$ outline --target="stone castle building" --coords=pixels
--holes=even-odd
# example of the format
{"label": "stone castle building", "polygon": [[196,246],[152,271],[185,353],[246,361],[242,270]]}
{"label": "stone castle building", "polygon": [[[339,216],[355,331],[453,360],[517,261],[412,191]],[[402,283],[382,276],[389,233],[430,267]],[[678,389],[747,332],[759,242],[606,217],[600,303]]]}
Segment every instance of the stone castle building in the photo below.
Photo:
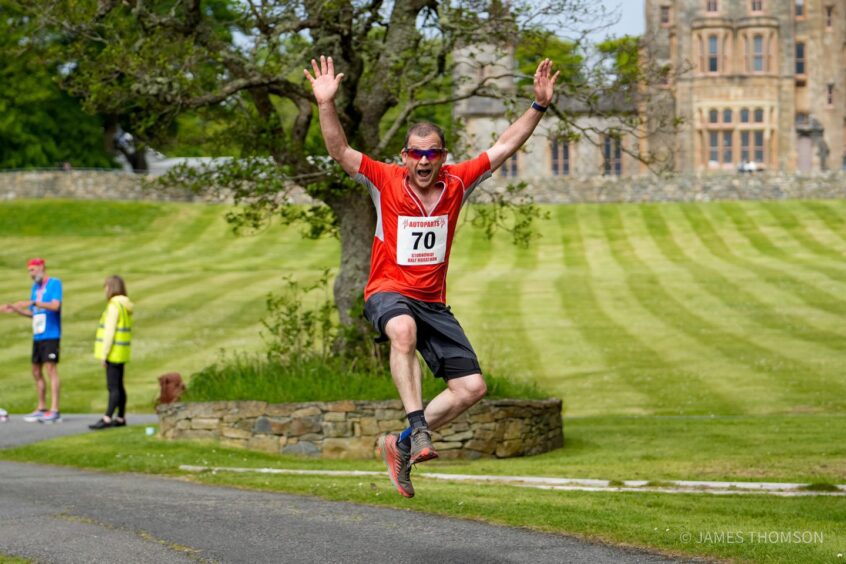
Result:
{"label": "stone castle building", "polygon": [[768,169],[805,172],[838,169],[845,163],[844,150],[846,67],[846,0],[645,0],[646,28],[644,42],[652,59],[674,69],[664,87],[670,91],[674,114],[684,120],[676,136],[675,169],[687,172],[736,169],[741,163],[753,162]]}
{"label": "stone castle building", "polygon": [[[496,172],[498,184],[525,181],[536,185],[544,182],[551,184],[564,177],[584,178],[602,176],[627,176],[643,172],[645,168],[633,154],[637,154],[637,142],[630,136],[617,136],[606,134],[621,125],[621,116],[635,114],[639,111],[633,101],[628,104],[615,100],[603,100],[592,110],[559,95],[555,105],[571,117],[578,126],[578,138],[568,139],[560,135],[558,120],[550,114],[544,118],[529,141]],[[474,96],[457,101],[453,107],[453,117],[460,125],[460,139],[449,140],[459,153],[474,155],[490,147],[516,117],[529,107],[532,100],[525,98],[525,106],[512,108],[513,115],[501,100],[493,97]],[[454,73],[455,88],[458,94],[486,79],[498,90],[513,94],[515,89],[513,48],[507,46],[477,45],[454,52],[457,63]]]}
{"label": "stone castle building", "polygon": [[[561,177],[631,176],[649,173],[650,169],[632,155],[661,154],[674,171],[689,173],[738,170],[741,166],[789,173],[846,169],[846,0],[645,0],[646,31],[642,43],[643,59],[670,69],[670,73],[644,90],[638,107],[617,106],[600,112],[566,106],[567,100],[560,98],[555,102],[579,124],[581,130],[597,132],[572,141],[555,137],[556,121],[545,117],[532,140],[497,174],[506,181],[552,182]],[[473,97],[456,103],[453,116],[462,123],[464,149],[470,152],[486,149],[509,123],[503,104],[493,98]],[[476,79],[513,72],[513,54],[507,49],[476,47],[474,55],[456,54],[466,62],[457,66],[455,77],[460,92],[460,77]],[[658,131],[657,116],[675,116],[680,121],[676,129],[635,139],[631,134],[620,138],[602,134],[633,113],[639,115],[647,132]],[[497,79],[499,88],[513,88],[513,79]]]}

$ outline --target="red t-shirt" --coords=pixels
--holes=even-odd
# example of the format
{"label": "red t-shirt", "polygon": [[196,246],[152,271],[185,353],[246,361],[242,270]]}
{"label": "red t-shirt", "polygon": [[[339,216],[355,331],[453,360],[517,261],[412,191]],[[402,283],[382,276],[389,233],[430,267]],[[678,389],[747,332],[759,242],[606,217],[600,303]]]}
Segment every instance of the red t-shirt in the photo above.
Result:
{"label": "red t-shirt", "polygon": [[377,223],[372,250],[370,275],[365,290],[365,300],[376,292],[396,292],[421,301],[445,303],[447,270],[452,241],[461,207],[476,186],[491,175],[489,157],[483,152],[479,157],[453,165],[443,165],[435,185],[443,188],[440,198],[431,210],[425,210],[423,203],[408,184],[407,169],[403,166],[378,162],[364,155],[355,180],[365,185],[369,190],[377,212]]}

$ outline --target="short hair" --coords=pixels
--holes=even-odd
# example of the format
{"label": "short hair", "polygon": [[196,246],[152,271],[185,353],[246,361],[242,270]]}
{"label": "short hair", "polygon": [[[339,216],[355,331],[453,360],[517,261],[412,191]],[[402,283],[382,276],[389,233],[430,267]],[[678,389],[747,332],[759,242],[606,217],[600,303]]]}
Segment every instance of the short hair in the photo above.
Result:
{"label": "short hair", "polygon": [[439,137],[441,142],[442,148],[446,147],[444,131],[438,126],[429,122],[419,122],[412,125],[407,132],[404,143],[404,148],[407,148],[409,140],[412,135],[423,137],[427,136],[435,132]]}
{"label": "short hair", "polygon": [[104,283],[104,286],[107,290],[107,300],[109,300],[115,296],[126,296],[127,294],[125,282],[119,275],[114,275],[107,278]]}

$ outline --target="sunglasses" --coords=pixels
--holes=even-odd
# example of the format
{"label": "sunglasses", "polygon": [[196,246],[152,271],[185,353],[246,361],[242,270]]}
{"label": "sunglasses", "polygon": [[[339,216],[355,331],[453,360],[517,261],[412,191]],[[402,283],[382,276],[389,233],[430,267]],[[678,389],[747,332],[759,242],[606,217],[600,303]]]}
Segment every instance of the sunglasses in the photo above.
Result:
{"label": "sunglasses", "polygon": [[441,159],[446,154],[447,150],[439,148],[429,149],[405,148],[404,151],[411,157],[416,160],[420,160],[425,156],[429,161]]}

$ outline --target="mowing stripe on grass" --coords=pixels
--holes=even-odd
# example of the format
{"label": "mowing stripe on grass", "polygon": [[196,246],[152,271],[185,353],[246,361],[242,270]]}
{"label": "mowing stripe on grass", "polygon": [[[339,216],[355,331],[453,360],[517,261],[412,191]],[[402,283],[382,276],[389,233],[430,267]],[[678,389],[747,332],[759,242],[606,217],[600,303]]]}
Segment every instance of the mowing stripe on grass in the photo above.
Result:
{"label": "mowing stripe on grass", "polygon": [[740,234],[758,251],[763,255],[774,259],[785,264],[801,265],[806,268],[820,273],[834,281],[842,283],[846,281],[846,273],[842,270],[806,260],[789,253],[775,243],[765,234],[757,223],[751,219],[743,206],[733,202],[723,202],[719,207],[731,220]]}
{"label": "mowing stripe on grass", "polygon": [[815,255],[831,259],[835,265],[843,266],[844,262],[844,253],[823,244],[812,235],[805,224],[797,218],[795,214],[788,208],[784,206],[777,206],[770,202],[762,202],[762,206],[777,222],[786,233],[787,233],[806,250]]}
{"label": "mowing stripe on grass", "polygon": [[[527,249],[517,249],[513,254],[513,266],[486,283],[484,291],[478,294],[477,308],[481,315],[482,328],[486,339],[496,344],[496,355],[493,360],[498,369],[514,371],[519,378],[534,377],[538,372],[538,359],[540,355],[532,340],[528,337],[525,322],[530,320],[524,313],[521,302],[527,287],[527,277],[534,269],[537,262],[537,246]],[[508,323],[503,323],[503,319],[508,319]]]}
{"label": "mowing stripe on grass", "polygon": [[[636,304],[641,310],[633,314],[626,313],[631,306],[623,310],[618,306],[620,321],[634,327],[640,325],[638,334],[650,339],[649,347],[665,364],[676,367],[678,372],[677,392],[672,396],[679,405],[688,408],[694,407],[700,413],[742,413],[741,405],[746,399],[737,396],[735,387],[709,372],[702,372],[702,368],[675,349],[681,344],[673,334],[683,336],[693,344],[688,349],[698,357],[711,354],[710,349],[704,346],[698,334],[690,332],[678,332],[676,327],[666,319],[667,312],[659,309],[663,297],[655,279],[646,266],[637,259],[636,252],[642,250],[638,245],[637,250],[620,222],[612,228],[608,223],[607,217],[618,218],[622,206],[595,206],[590,209],[589,219],[601,233],[610,258],[621,270],[621,278],[627,291],[626,303]],[[643,323],[650,319],[660,327],[648,332],[643,331]],[[714,360],[719,365],[726,365],[725,359]],[[670,340],[660,338],[659,335],[667,335]],[[668,346],[663,343],[676,343]]]}
{"label": "mowing stripe on grass", "polygon": [[738,317],[747,316],[760,326],[810,343],[827,347],[839,352],[846,352],[846,335],[818,329],[805,323],[804,318],[775,310],[757,298],[756,294],[746,290],[718,271],[694,260],[682,248],[674,238],[659,205],[644,205],[639,208],[648,232],[666,259],[689,272],[692,281],[704,291],[718,299],[727,307],[737,312]]}
{"label": "mowing stripe on grass", "polygon": [[[558,280],[559,292],[563,303],[584,339],[602,353],[609,370],[603,383],[609,394],[627,394],[619,388],[629,388],[637,394],[638,402],[634,404],[617,403],[622,412],[676,413],[680,411],[674,404],[678,398],[696,396],[698,391],[691,389],[689,383],[697,379],[695,375],[680,367],[669,364],[651,348],[645,345],[639,336],[614,320],[604,309],[596,295],[592,282],[590,267],[581,232],[582,219],[578,212],[586,207],[572,208],[563,205],[559,210],[558,217],[565,251],[564,255],[567,273]],[[715,403],[723,408],[731,403],[719,398],[711,398],[703,410],[712,409]]]}
{"label": "mowing stripe on grass", "polygon": [[702,243],[717,257],[731,264],[738,266],[756,274],[760,279],[790,293],[801,300],[807,305],[820,311],[840,316],[846,316],[846,303],[830,293],[807,283],[803,279],[786,272],[740,256],[733,251],[713,225],[700,206],[689,205],[680,207],[683,213]]}
{"label": "mowing stripe on grass", "polygon": [[812,211],[826,226],[834,234],[844,241],[846,241],[846,220],[829,205],[823,202],[817,201],[807,201],[802,203],[805,208]]}
{"label": "mowing stripe on grass", "polygon": [[[625,234],[619,207],[604,206],[599,209],[599,216],[611,245],[612,254],[619,263],[628,269],[627,282],[640,302],[655,315],[663,319],[678,330],[700,341],[705,346],[717,351],[758,375],[771,394],[781,398],[782,405],[797,405],[798,401],[812,399],[813,404],[833,406],[842,400],[842,395],[846,390],[843,385],[829,375],[820,375],[817,371],[819,367],[796,361],[774,351],[769,350],[738,333],[722,328],[691,310],[663,287],[662,283],[647,264],[638,257]],[[832,395],[841,395],[836,399]]]}

